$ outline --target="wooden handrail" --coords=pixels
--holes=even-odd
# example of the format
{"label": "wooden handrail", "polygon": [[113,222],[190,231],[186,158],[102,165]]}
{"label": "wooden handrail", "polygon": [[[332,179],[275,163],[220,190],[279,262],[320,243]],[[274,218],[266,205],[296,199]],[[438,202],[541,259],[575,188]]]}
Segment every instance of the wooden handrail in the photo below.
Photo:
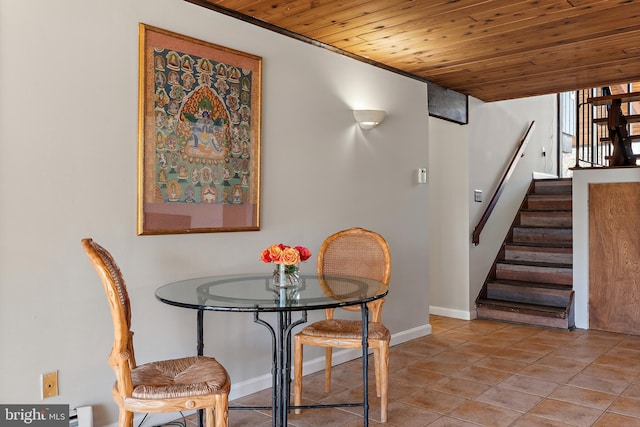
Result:
{"label": "wooden handrail", "polygon": [[497,203],[499,198],[510,178],[520,158],[524,156],[524,152],[531,134],[535,127],[535,121],[532,121],[528,129],[523,137],[520,141],[517,149],[507,168],[501,178],[500,182],[478,224],[474,229],[472,237],[472,242],[477,246],[480,240],[479,237],[491,214]]}

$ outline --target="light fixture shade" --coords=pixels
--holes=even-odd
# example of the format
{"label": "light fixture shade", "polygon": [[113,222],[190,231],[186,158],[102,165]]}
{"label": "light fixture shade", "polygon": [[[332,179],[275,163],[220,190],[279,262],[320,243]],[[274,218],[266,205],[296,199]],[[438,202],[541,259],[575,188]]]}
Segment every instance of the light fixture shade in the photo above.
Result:
{"label": "light fixture shade", "polygon": [[363,129],[371,129],[375,127],[379,124],[384,120],[386,116],[386,112],[381,110],[354,110],[353,112],[355,120],[358,122],[359,126]]}

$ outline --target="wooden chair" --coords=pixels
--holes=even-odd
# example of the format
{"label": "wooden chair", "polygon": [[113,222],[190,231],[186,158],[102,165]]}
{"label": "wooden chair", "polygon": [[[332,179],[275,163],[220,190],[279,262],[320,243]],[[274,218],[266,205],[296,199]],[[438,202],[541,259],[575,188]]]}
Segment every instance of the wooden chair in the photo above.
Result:
{"label": "wooden chair", "polygon": [[[360,228],[353,228],[330,235],[322,244],[317,260],[317,271],[319,275],[347,275],[374,279],[388,285],[390,277],[391,263],[390,253],[386,241],[377,233]],[[294,338],[294,405],[301,406],[303,345],[309,345],[325,347],[325,392],[330,393],[332,358],[332,348],[362,348],[362,325],[360,320],[346,320],[334,319],[334,309],[326,309],[325,320],[315,322],[301,330]],[[388,400],[388,368],[390,332],[381,322],[382,307],[384,302],[383,298],[367,304],[371,314],[368,333],[368,344],[374,351],[377,396],[381,398],[381,421],[386,423]],[[347,306],[342,309],[360,312],[360,306]],[[330,289],[324,289],[328,294]],[[298,408],[295,413],[301,413]]]}
{"label": "wooden chair", "polygon": [[134,412],[150,413],[205,409],[206,427],[222,427],[228,425],[228,394],[230,390],[230,380],[228,374],[222,365],[213,358],[200,356],[153,362],[141,365],[136,364],[131,327],[131,312],[128,294],[121,272],[109,252],[91,239],[87,238],[82,240],[82,246],[101,279],[108,297],[114,328],[114,342],[109,359],[109,363],[115,373],[116,381],[112,390],[113,396],[119,407],[119,427],[132,427]]}

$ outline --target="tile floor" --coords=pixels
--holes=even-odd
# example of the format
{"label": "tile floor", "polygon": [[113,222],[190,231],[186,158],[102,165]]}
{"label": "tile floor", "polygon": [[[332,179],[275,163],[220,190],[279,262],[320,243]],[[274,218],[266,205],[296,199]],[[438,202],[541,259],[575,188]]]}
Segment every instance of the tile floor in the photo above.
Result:
{"label": "tile floor", "polygon": [[[375,396],[375,383],[371,373],[370,425],[391,427],[490,426],[549,426],[640,426],[640,336],[581,330],[563,331],[482,320],[469,321],[431,316],[432,335],[391,347],[390,359],[389,414],[387,424],[379,424],[379,400]],[[361,397],[360,362],[352,361],[333,368],[332,396],[324,395],[323,371],[304,377],[304,395],[306,402],[355,401]],[[362,408],[306,409],[299,415],[289,414],[289,426],[349,427],[362,425]],[[230,410],[229,426],[267,427],[271,425],[270,411]],[[270,389],[232,401],[232,405],[269,405]],[[188,427],[193,427],[194,418],[190,418]]]}

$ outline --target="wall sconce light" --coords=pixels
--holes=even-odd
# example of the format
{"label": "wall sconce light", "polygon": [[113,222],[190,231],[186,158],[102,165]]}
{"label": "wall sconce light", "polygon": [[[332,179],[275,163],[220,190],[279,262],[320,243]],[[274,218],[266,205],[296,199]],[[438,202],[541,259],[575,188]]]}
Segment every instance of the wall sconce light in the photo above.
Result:
{"label": "wall sconce light", "polygon": [[363,129],[371,129],[377,126],[384,120],[386,116],[386,112],[381,110],[354,110],[353,112],[355,120],[358,122],[359,126]]}

